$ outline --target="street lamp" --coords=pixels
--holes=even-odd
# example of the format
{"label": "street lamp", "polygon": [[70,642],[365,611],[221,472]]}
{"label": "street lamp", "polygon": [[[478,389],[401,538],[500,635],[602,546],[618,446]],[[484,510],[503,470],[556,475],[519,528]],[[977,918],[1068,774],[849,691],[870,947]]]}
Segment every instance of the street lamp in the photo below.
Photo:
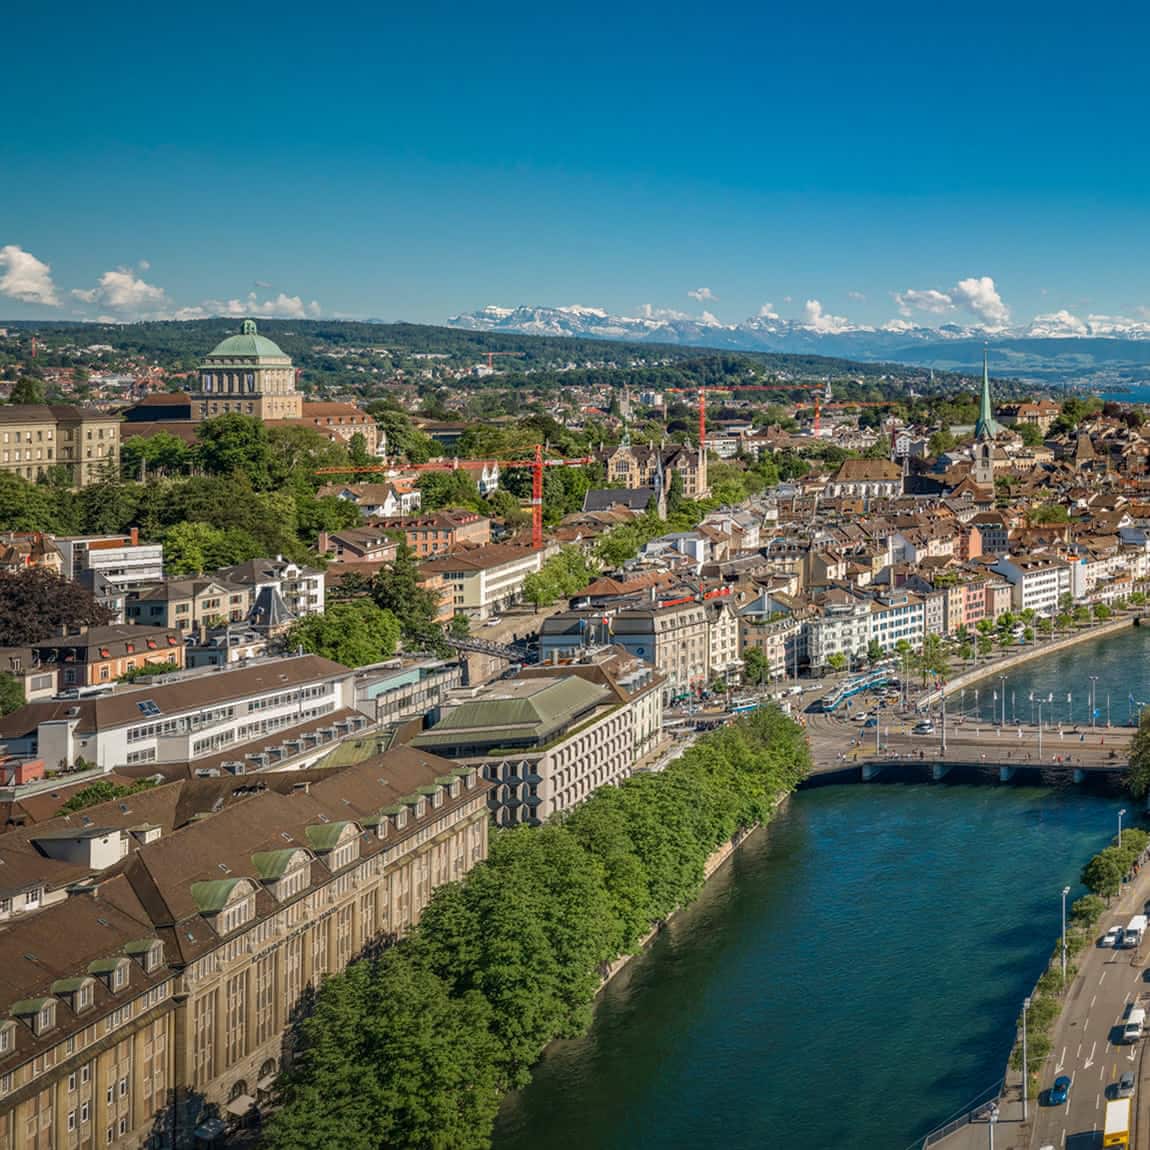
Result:
{"label": "street lamp", "polygon": [[1028,1065],[1027,1042],[1027,1013],[1031,1004],[1031,998],[1028,996],[1024,999],[1022,1021],[1023,1071],[1022,1093],[1023,1113],[1023,1122],[1027,1121],[1028,1115]]}
{"label": "street lamp", "polygon": [[1061,963],[1063,990],[1064,993],[1067,974],[1067,951],[1066,928],[1066,901],[1071,888],[1067,886],[1062,889],[1061,895],[1062,899],[1062,922],[1061,945]]}
{"label": "street lamp", "polygon": [[1037,704],[1037,717],[1038,721],[1037,732],[1037,750],[1038,760],[1041,764],[1042,758],[1042,707],[1045,700],[1039,700]]}
{"label": "street lamp", "polygon": [[997,1104],[993,1104],[989,1113],[988,1119],[989,1141],[990,1150],[994,1150],[994,1129],[999,1117],[999,1109]]}
{"label": "street lamp", "polygon": [[1097,674],[1089,676],[1091,682],[1090,707],[1090,725],[1092,729],[1095,727],[1096,709],[1096,685],[1098,678]]}
{"label": "street lamp", "polygon": [[1121,808],[1118,813],[1118,848],[1121,849],[1122,841],[1122,822],[1123,818],[1127,812],[1125,808]]}
{"label": "street lamp", "polygon": [[1004,728],[1006,724],[1006,701],[1005,688],[1006,674],[1000,674],[1000,690],[1002,706],[1001,715],[1002,715],[1001,722]]}

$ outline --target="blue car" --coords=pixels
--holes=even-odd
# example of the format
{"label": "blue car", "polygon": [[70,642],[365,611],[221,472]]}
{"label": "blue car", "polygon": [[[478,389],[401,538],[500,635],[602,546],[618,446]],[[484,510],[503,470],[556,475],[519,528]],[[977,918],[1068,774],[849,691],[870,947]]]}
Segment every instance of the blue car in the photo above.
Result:
{"label": "blue car", "polygon": [[1066,1103],[1071,1085],[1071,1081],[1070,1077],[1064,1075],[1056,1078],[1052,1086],[1049,1091],[1048,1098],[1049,1104],[1053,1106],[1061,1105]]}

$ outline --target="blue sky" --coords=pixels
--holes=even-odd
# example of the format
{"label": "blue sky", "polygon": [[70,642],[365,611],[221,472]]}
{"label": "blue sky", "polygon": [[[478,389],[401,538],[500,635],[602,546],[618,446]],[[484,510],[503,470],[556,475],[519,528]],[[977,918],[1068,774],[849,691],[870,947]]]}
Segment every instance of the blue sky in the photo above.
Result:
{"label": "blue sky", "polygon": [[0,104],[7,111],[0,154],[0,318],[173,315],[219,311],[338,315],[431,322],[487,304],[590,304],[633,315],[644,305],[739,321],[769,304],[783,316],[802,316],[808,300],[853,322],[1027,322],[1035,313],[1134,317],[1150,305],[1144,50],[1150,19],[1138,6],[1105,20],[1103,9],[1037,4],[632,4],[598,5],[422,2],[417,5],[115,5],[93,18],[90,6],[21,5],[6,21]]}

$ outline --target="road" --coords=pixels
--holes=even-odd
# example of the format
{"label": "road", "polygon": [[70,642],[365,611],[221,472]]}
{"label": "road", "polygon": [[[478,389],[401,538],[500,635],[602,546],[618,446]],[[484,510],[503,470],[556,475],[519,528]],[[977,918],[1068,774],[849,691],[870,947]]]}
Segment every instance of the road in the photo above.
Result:
{"label": "road", "polygon": [[[1135,1093],[1136,1135],[1131,1147],[1150,1147],[1150,1084],[1141,1044],[1129,1045],[1114,1042],[1128,1006],[1142,994],[1150,998],[1150,984],[1143,977],[1150,947],[1146,942],[1139,950],[1092,947],[1078,957],[1080,970],[1054,1034],[1053,1052],[1042,1069],[1040,1104],[1031,1108],[1032,1133],[1028,1146],[1086,1150],[1100,1145],[1106,1104],[1114,1085],[1125,1071],[1134,1070],[1139,1080]],[[1131,889],[1099,923],[1099,935],[1112,925],[1123,924],[1141,909],[1143,897],[1150,895],[1150,869],[1144,868]],[[1058,1075],[1070,1075],[1072,1082],[1068,1104],[1058,1107],[1045,1106],[1045,1091]]]}

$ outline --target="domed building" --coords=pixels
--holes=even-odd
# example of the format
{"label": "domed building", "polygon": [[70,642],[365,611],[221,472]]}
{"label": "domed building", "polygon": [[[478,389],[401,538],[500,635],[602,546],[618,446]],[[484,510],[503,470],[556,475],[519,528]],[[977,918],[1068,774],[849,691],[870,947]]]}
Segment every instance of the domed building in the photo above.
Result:
{"label": "domed building", "polygon": [[192,395],[192,419],[198,421],[229,412],[238,412],[270,421],[302,418],[302,398],[295,388],[295,370],[290,359],[275,342],[259,334],[254,319],[243,320],[241,333],[223,339],[199,366],[199,390]]}
{"label": "domed building", "polygon": [[239,333],[225,338],[199,364],[196,387],[189,392],[161,393],[148,397],[123,412],[123,437],[165,433],[175,435],[190,443],[195,441],[195,426],[202,421],[230,413],[246,414],[268,423],[291,424],[313,428],[333,441],[348,443],[356,434],[362,435],[368,454],[386,455],[386,438],[372,417],[352,404],[326,401],[305,402],[296,388],[296,371],[290,357],[272,340],[259,334],[255,320],[244,319]]}

